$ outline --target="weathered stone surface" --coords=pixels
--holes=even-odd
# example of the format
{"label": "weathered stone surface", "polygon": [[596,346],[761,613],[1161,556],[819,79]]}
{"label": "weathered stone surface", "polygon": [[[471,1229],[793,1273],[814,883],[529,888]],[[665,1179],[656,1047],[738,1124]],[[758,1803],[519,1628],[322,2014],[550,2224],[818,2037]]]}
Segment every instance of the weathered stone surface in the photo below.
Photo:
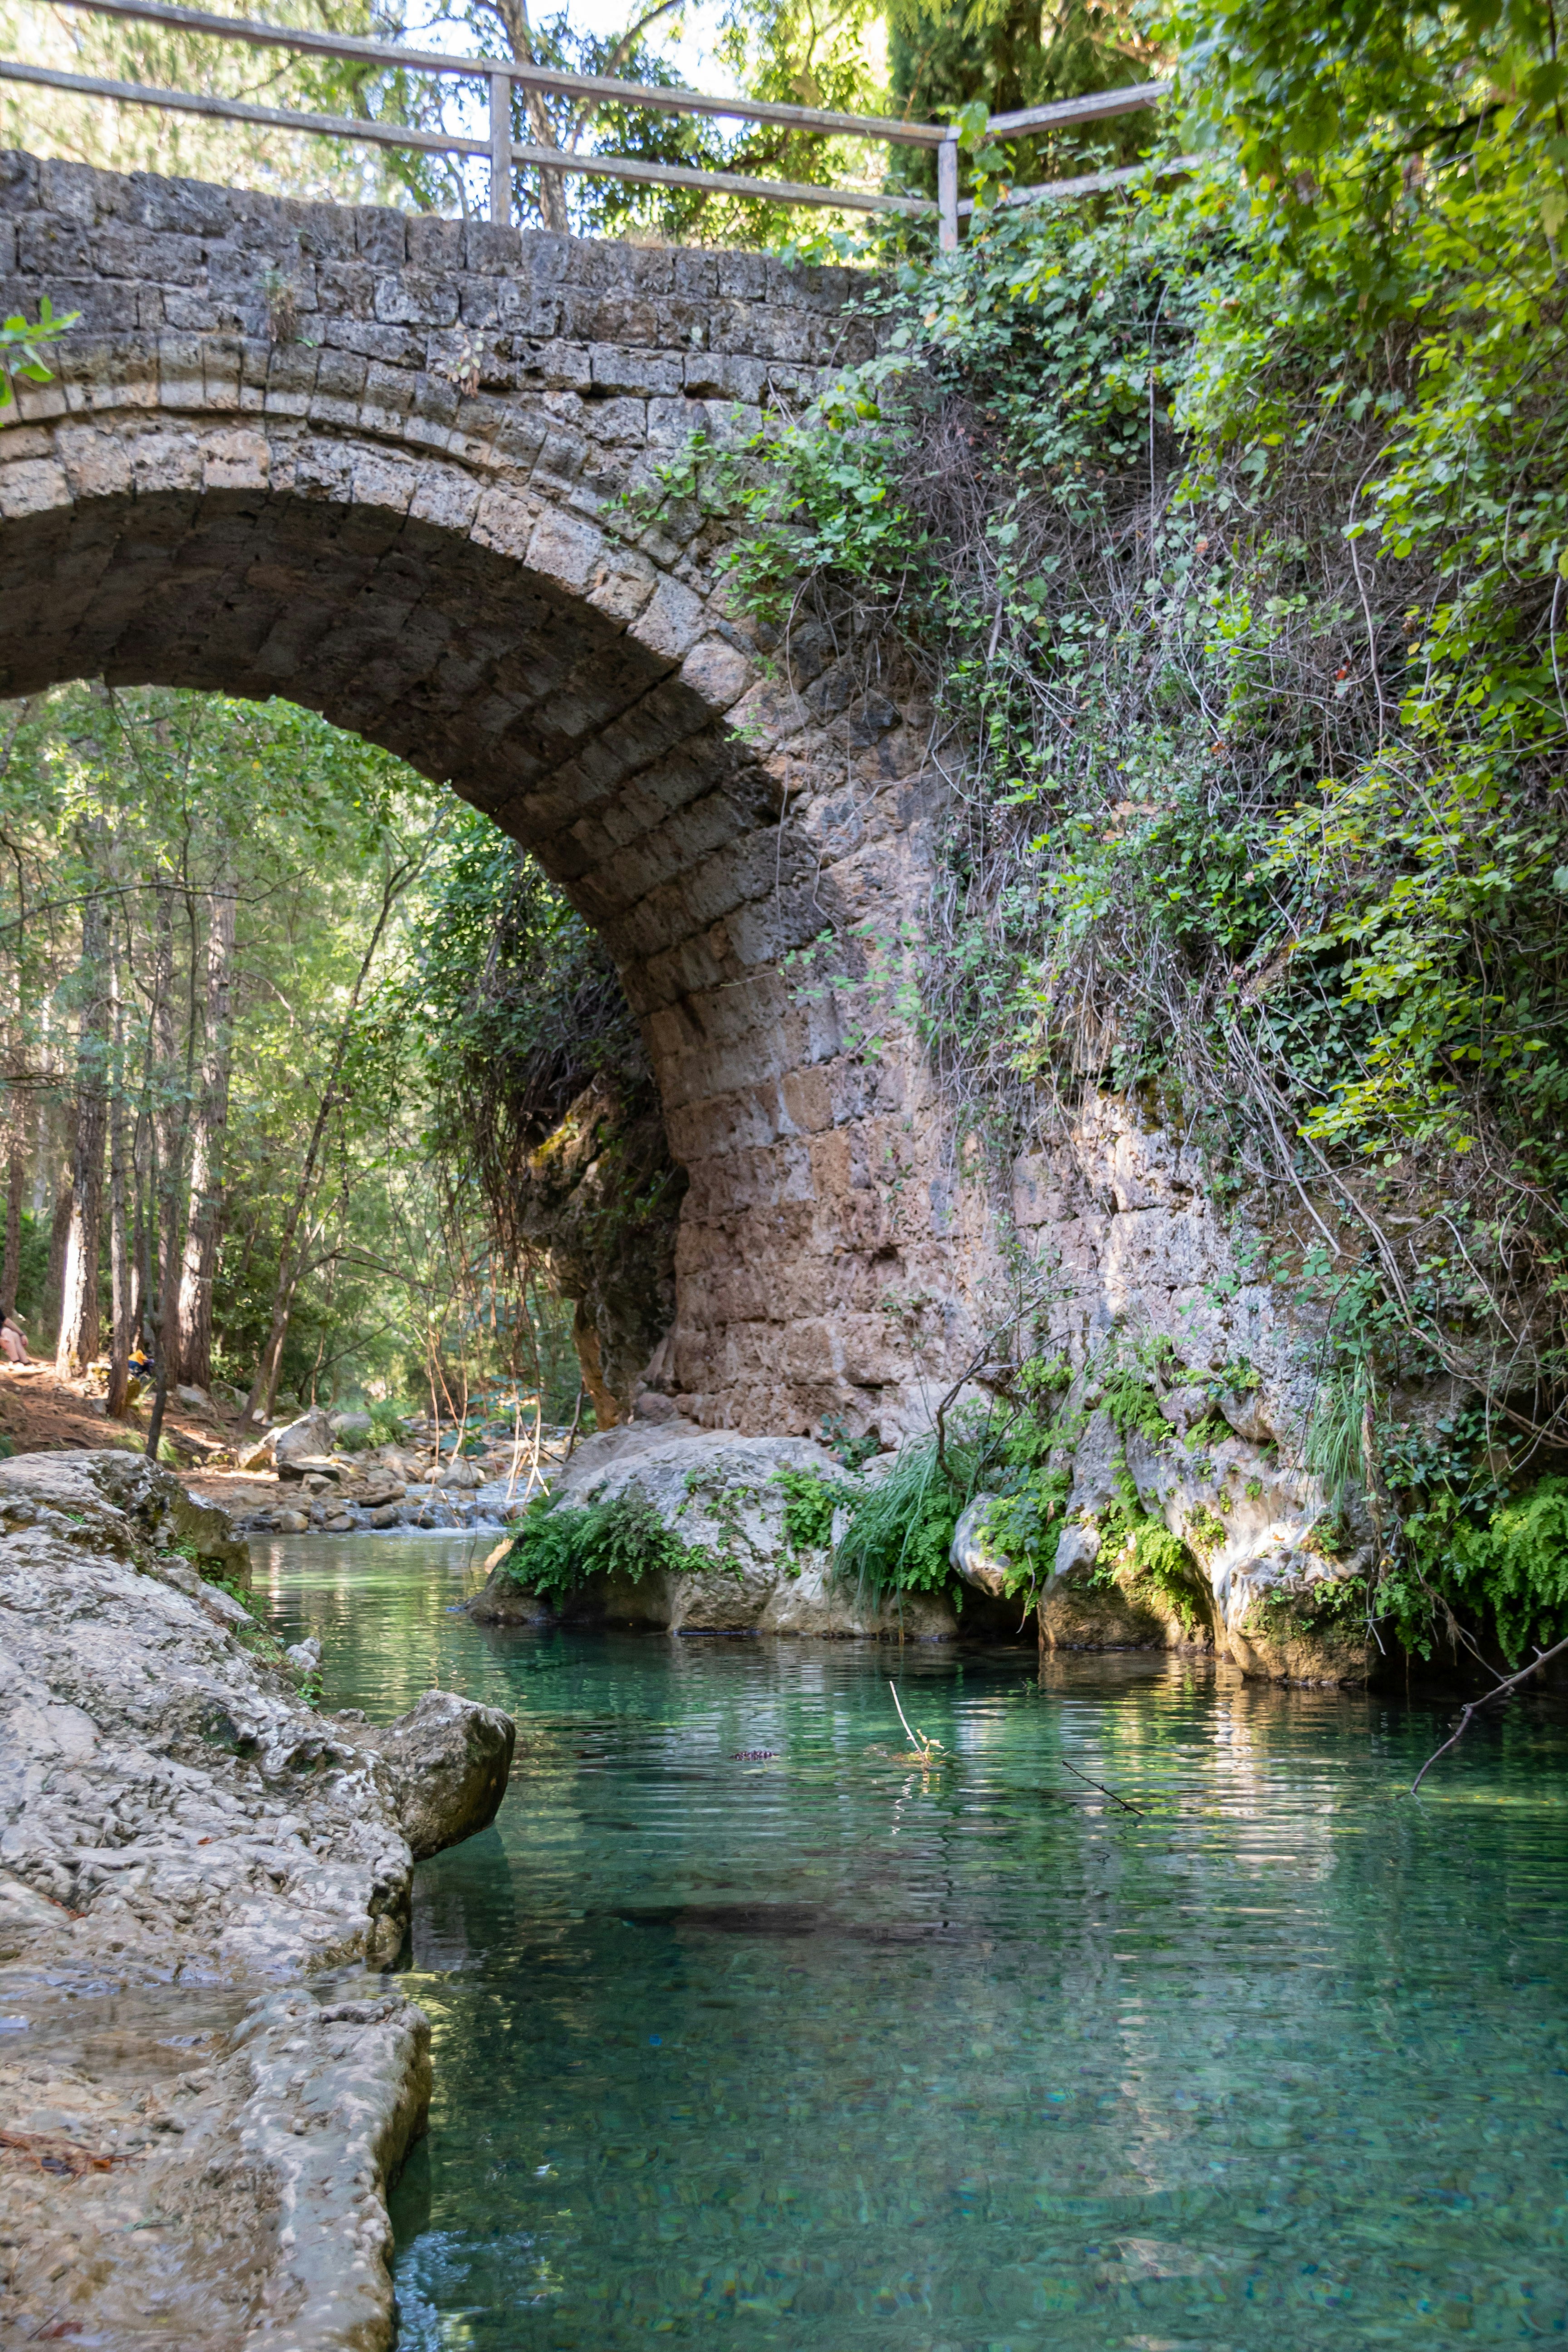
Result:
{"label": "weathered stone surface", "polygon": [[279,1478],[292,1479],[302,1477],[310,1467],[320,1465],[330,1467],[335,1438],[327,1414],[319,1408],[312,1408],[299,1419],[271,1433],[271,1455]]}
{"label": "weathered stone surface", "polygon": [[995,1599],[1001,1599],[1011,1564],[986,1534],[986,1518],[997,1497],[981,1493],[964,1508],[955,1526],[950,1555],[952,1567],[966,1583]]}
{"label": "weathered stone surface", "polygon": [[[929,713],[909,678],[863,679],[821,625],[765,646],[724,585],[725,529],[691,502],[622,505],[698,427],[722,437],[754,430],[768,402],[869,349],[865,327],[843,318],[848,274],[637,250],[104,173],[4,159],[5,303],[33,316],[40,293],[84,315],[0,442],[0,693],[21,696],[79,675],[296,698],[447,781],[528,846],[607,943],[644,1033],[671,1150],[688,1178],[675,1245],[673,1321],[642,1372],[646,1389],[701,1427],[803,1436],[830,1413],[890,1444],[926,1432],[931,1401],[1008,1321],[1021,1246],[1050,1293],[1034,1338],[1080,1368],[1118,1325],[1172,1339],[1195,1388],[1247,1359],[1260,1383],[1226,1389],[1221,1408],[1250,1444],[1300,1432],[1312,1375],[1312,1314],[1262,1274],[1268,1241],[1210,1193],[1187,1121],[1089,1089],[1072,1121],[1025,1140],[1004,1200],[984,1155],[959,1143],[921,1049],[896,1009],[916,960],[898,943],[930,894],[942,784],[929,762]],[[663,1306],[663,1266],[636,1316],[584,1313],[610,1404],[637,1392],[624,1365]],[[274,343],[267,295],[290,279],[310,343]],[[785,961],[827,934],[834,987],[799,987]],[[479,391],[464,391],[458,325],[484,342]]]}
{"label": "weathered stone surface", "polygon": [[[407,1830],[429,1851],[489,1818],[504,1783],[511,1728],[503,1717],[440,1693],[382,1732],[314,1711],[298,1687],[320,1654],[309,1643],[286,1658],[228,1589],[248,1574],[218,1511],[190,1504],[174,1477],[139,1456],[105,1453],[23,1456],[0,1465],[0,2007],[26,2025],[0,2053],[0,2093],[9,2126],[81,2177],[37,2200],[31,2157],[0,2156],[8,2221],[30,2200],[11,2272],[7,2313],[36,2337],[56,2324],[105,2343],[152,2339],[224,2352],[252,2340],[372,2352],[391,2341],[385,2180],[420,2122],[428,2095],[427,2033],[420,2013],[375,1980],[373,2000],[321,2009],[307,1992],[257,1994],[323,1967],[388,1963],[405,1933],[413,1860]],[[188,2069],[167,2086],[169,2036],[196,2042]],[[89,2168],[100,2154],[125,2158],[102,2174]]]}
{"label": "weathered stone surface", "polygon": [[8,2130],[25,2144],[0,2152],[0,2196],[8,2240],[5,2332],[20,2343],[56,2335],[111,2347],[178,2346],[181,2352],[230,2352],[272,2345],[300,2352],[381,2352],[394,2334],[386,2185],[424,2126],[430,2094],[429,2031],[423,2012],[372,1977],[324,2003],[300,1990],[262,1997],[183,1988],[31,2008],[27,2033],[9,2035],[0,2056],[0,2092]]}
{"label": "weathered stone surface", "polygon": [[398,1824],[416,1860],[426,1858],[477,1832],[492,1822],[507,1788],[516,1738],[515,1724],[505,1714],[444,1692],[431,1690],[408,1714],[390,1726],[354,1732],[355,1743],[379,1756],[390,1770]]}
{"label": "weathered stone surface", "polygon": [[[885,1061],[873,1071],[847,1042],[863,1006],[794,1003],[780,961],[831,926],[876,920],[891,935],[921,888],[924,713],[883,691],[873,727],[826,648],[807,649],[799,684],[770,678],[720,576],[724,533],[693,507],[629,517],[616,503],[697,428],[731,436],[731,404],[807,392],[823,368],[868,350],[866,329],[843,318],[848,272],[706,268],[673,293],[668,254],[310,207],[188,184],[58,170],[8,159],[6,219],[18,235],[5,302],[33,316],[41,291],[84,318],[60,348],[56,383],[23,387],[20,422],[0,441],[0,577],[7,609],[0,692],[17,696],[74,675],[292,697],[451,782],[527,845],[605,937],[644,1028],[675,1155],[689,1177],[674,1271],[674,1318],[653,1387],[702,1425],[805,1433],[830,1412],[898,1430],[918,1337],[931,1375],[972,1338],[963,1283],[943,1278],[948,1323],[910,1334],[880,1311],[885,1295],[926,1287],[952,1235],[924,1212],[900,1234],[895,1208],[942,1181],[942,1139],[933,1126],[903,1179],[906,1129],[930,1093],[896,1025],[875,1016]],[[662,1261],[632,1313],[593,1296],[584,1314],[611,1398],[630,1397],[629,1359],[668,1301]],[[272,342],[268,292],[293,283],[310,345]],[[459,390],[458,320],[485,343],[479,393]]]}

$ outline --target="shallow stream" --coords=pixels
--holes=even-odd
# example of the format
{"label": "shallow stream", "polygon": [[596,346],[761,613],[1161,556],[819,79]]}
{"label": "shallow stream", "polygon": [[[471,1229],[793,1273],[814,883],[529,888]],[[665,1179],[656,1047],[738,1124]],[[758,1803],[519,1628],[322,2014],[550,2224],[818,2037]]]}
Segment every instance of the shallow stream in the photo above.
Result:
{"label": "shallow stream", "polygon": [[[656,2341],[793,2352],[1288,2352],[1561,2341],[1568,2327],[1568,1713],[1545,1701],[1470,1738],[1415,1803],[1403,1792],[1448,1708],[1248,1685],[1231,1671],[1144,1655],[1037,1663],[1034,1652],[484,1631],[447,1612],[479,1580],[471,1538],[257,1539],[258,1599],[284,1636],[322,1635],[327,1703],[391,1717],[434,1683],[506,1707],[519,1720],[520,1759],[497,1826],[422,1868],[403,1985],[431,2014],[437,2061],[432,2129],[394,2195],[404,2352],[619,2352]],[[940,1769],[909,1769],[887,1683],[892,1671],[910,1720],[944,1745]]]}

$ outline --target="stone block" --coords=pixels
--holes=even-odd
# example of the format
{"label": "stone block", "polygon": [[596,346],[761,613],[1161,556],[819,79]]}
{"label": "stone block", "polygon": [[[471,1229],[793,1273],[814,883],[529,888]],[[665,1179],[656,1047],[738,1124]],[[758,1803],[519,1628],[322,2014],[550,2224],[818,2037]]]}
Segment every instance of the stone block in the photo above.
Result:
{"label": "stone block", "polygon": [[269,482],[271,447],[264,433],[252,429],[234,427],[220,433],[203,433],[200,441],[202,487],[207,491],[265,489]]}
{"label": "stone block", "polygon": [[405,324],[429,327],[449,327],[458,321],[457,287],[449,278],[402,267],[376,280],[373,308],[377,320],[384,324]]}
{"label": "stone block", "polygon": [[593,524],[549,510],[541,519],[529,543],[527,560],[530,569],[563,588],[579,593],[586,589],[605,557],[605,537]]}
{"label": "stone block", "polygon": [[6,462],[0,458],[0,519],[15,520],[39,515],[70,502],[70,490],[65,469],[58,460],[44,458]]}
{"label": "stone block", "polygon": [[706,616],[702,602],[693,592],[667,574],[661,577],[645,611],[632,625],[631,634],[657,657],[673,663],[683,659],[701,633]]}

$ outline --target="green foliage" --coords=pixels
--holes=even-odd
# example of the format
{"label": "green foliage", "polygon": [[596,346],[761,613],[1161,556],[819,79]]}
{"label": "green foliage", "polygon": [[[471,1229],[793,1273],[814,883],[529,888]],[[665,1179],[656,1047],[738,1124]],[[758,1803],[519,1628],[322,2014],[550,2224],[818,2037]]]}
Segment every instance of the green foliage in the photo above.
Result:
{"label": "green foliage", "polygon": [[500,1570],[516,1588],[552,1600],[564,1599],[597,1577],[622,1576],[635,1583],[656,1574],[710,1571],[715,1562],[703,1549],[686,1545],[665,1525],[645,1493],[630,1485],[611,1497],[575,1507],[564,1500],[540,1496],[527,1508]]}
{"label": "green foliage", "polygon": [[8,422],[16,411],[16,382],[18,377],[36,383],[52,381],[52,372],[43,357],[58,336],[79,322],[80,312],[72,312],[56,317],[47,295],[40,298],[38,322],[32,326],[18,313],[7,317],[0,326],[0,422]]}
{"label": "green foliage", "polygon": [[1134,1429],[1156,1445],[1168,1442],[1173,1429],[1161,1412],[1157,1396],[1148,1382],[1131,1370],[1118,1368],[1107,1374],[1100,1390],[1100,1403],[1123,1441]]}
{"label": "green foliage", "polygon": [[1568,1475],[1550,1474],[1489,1505],[1444,1486],[1405,1523],[1412,1564],[1391,1574],[1384,1598],[1395,1612],[1402,1638],[1424,1655],[1430,1653],[1433,1596],[1484,1624],[1490,1620],[1506,1656],[1516,1664],[1531,1646],[1546,1647],[1568,1635]]}
{"label": "green foliage", "polygon": [[[1072,0],[1046,12],[1036,0],[1005,0],[981,8],[955,0],[892,0],[887,11],[889,82],[897,111],[927,120],[958,119],[965,127],[964,147],[974,158],[963,182],[999,177],[1010,184],[1028,184],[1084,170],[1100,160],[1125,162],[1149,139],[1150,118],[1131,113],[1100,126],[1075,125],[1058,132],[1006,141],[1000,149],[981,147],[985,115],[1016,110],[1153,78],[1159,68],[1133,10],[1124,5],[1097,5]],[[899,184],[934,191],[934,168],[928,151],[894,149],[894,176]],[[972,131],[964,118],[979,117]]]}
{"label": "green foliage", "polygon": [[1142,1507],[1136,1487],[1122,1463],[1117,1478],[1118,1496],[1099,1517],[1100,1545],[1093,1580],[1104,1586],[1116,1585],[1136,1601],[1176,1616],[1189,1636],[1204,1630],[1208,1621],[1208,1589],[1192,1549]]}
{"label": "green foliage", "polygon": [[852,1435],[844,1418],[838,1415],[826,1415],[822,1421],[819,1442],[850,1472],[858,1471],[865,1462],[879,1451],[880,1441],[873,1431],[858,1436]]}
{"label": "green foliage", "polygon": [[784,1467],[774,1474],[772,1483],[781,1487],[786,1496],[783,1522],[784,1538],[792,1557],[825,1549],[831,1541],[834,1518],[838,1509],[850,1498],[852,1491],[845,1482],[825,1480],[813,1472]]}
{"label": "green foliage", "polygon": [[[819,621],[870,646],[895,626],[971,750],[919,966],[920,1017],[941,1076],[964,1105],[1069,1106],[1086,1082],[1156,1089],[1209,1155],[1213,1184],[1274,1188],[1283,1212],[1337,1221],[1323,1297],[1344,1279],[1346,1224],[1405,1349],[1497,1400],[1511,1383],[1538,1430],[1568,1438],[1568,811],[1561,783],[1568,726],[1561,634],[1568,600],[1568,323],[1558,248],[1568,211],[1553,20],[1524,5],[1439,19],[1369,0],[1346,11],[1177,0],[1192,122],[1217,156],[1179,188],[1137,182],[1095,204],[977,213],[965,250],[868,294],[881,343],[784,427],[696,466],[696,490],[739,514],[736,584],[767,625]],[[1328,1402],[1340,1476],[1354,1397]]]}
{"label": "green foliage", "polygon": [[1020,1486],[991,1505],[984,1520],[984,1537],[1009,1564],[1003,1582],[1007,1598],[1026,1591],[1031,1592],[1050,1575],[1072,1486],[1071,1472],[1059,1465],[1033,1468]]}
{"label": "green foliage", "polygon": [[934,1436],[902,1448],[886,1475],[865,1485],[849,1505],[849,1523],[834,1556],[835,1578],[854,1588],[859,1606],[872,1610],[891,1594],[943,1591],[952,1579],[949,1555],[958,1517],[975,1487],[980,1449],[973,1443],[949,1441],[945,1468]]}

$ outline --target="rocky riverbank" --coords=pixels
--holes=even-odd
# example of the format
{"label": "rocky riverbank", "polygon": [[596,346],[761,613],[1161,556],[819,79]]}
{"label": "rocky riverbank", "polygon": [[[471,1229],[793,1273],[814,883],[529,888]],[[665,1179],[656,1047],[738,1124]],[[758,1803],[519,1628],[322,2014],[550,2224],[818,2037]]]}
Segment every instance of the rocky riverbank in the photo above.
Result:
{"label": "rocky riverbank", "polygon": [[539,1444],[519,1440],[492,1443],[471,1454],[455,1449],[450,1438],[411,1436],[406,1442],[370,1446],[354,1425],[365,1417],[349,1413],[332,1414],[314,1408],[244,1449],[234,1469],[202,1469],[185,1479],[194,1495],[223,1505],[242,1532],[297,1534],[311,1530],[338,1534],[408,1528],[418,1531],[500,1527],[553,1474],[566,1450],[566,1432],[542,1433]]}
{"label": "rocky riverbank", "polygon": [[397,1953],[407,1924],[414,1861],[486,1824],[504,1793],[515,1735],[507,1717],[437,1692],[390,1727],[322,1713],[310,1700],[319,1662],[310,1643],[285,1654],[244,1607],[248,1559],[224,1516],[190,1500],[174,1478],[135,1456],[109,1453],[25,1456],[0,1465],[0,2083],[6,2126],[0,2135],[0,2327],[16,2339],[177,2344],[183,2351],[375,2352],[393,2334],[385,2185],[422,2124],[429,2091],[428,2028],[379,1973]]}

